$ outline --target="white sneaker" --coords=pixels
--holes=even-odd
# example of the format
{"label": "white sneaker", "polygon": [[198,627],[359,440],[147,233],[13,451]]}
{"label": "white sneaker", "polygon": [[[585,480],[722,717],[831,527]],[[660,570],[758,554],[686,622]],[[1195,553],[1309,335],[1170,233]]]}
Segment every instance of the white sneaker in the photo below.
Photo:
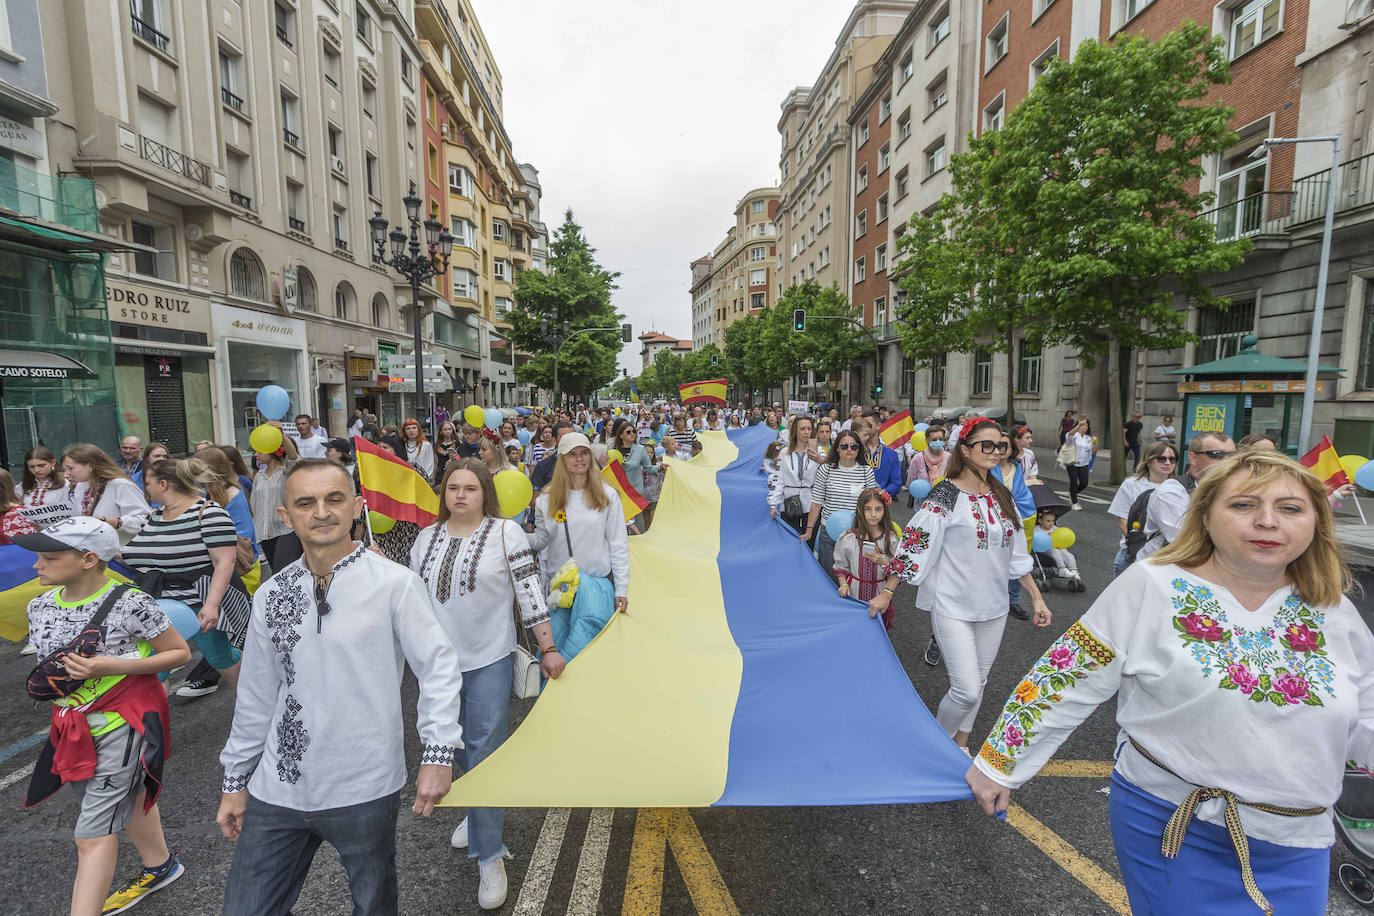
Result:
{"label": "white sneaker", "polygon": [[1082,507],[1077,503],[1073,503],[1071,507],[1072,511],[1081,511]]}
{"label": "white sneaker", "polygon": [[503,857],[499,857],[488,863],[479,864],[480,879],[478,893],[478,903],[480,908],[487,910],[499,908],[506,902],[508,887]]}
{"label": "white sneaker", "polygon": [[1060,568],[1057,572],[1057,577],[1063,579],[1073,578],[1075,574],[1071,571],[1065,568]]}
{"label": "white sneaker", "polygon": [[20,650],[20,655],[23,656],[35,655],[37,650],[32,641],[26,638]]}
{"label": "white sneaker", "polygon": [[469,844],[468,833],[468,821],[466,816],[455,829],[451,838],[451,846],[456,849],[463,849],[467,848]]}

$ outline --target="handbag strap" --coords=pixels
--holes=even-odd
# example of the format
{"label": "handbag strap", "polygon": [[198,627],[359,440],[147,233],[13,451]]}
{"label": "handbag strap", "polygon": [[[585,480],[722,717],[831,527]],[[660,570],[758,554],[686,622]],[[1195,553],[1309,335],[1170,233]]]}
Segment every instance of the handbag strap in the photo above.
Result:
{"label": "handbag strap", "polygon": [[519,611],[518,591],[509,562],[509,554],[506,544],[504,520],[501,524],[502,556],[512,590],[513,599],[512,606],[515,617],[517,643],[520,643],[523,637],[524,648],[533,656],[537,655],[530,643],[529,637],[523,622],[523,618]]}
{"label": "handbag strap", "polygon": [[97,629],[102,626],[118,599],[130,589],[128,585],[120,583],[115,585],[106,596],[94,615],[83,629]]}

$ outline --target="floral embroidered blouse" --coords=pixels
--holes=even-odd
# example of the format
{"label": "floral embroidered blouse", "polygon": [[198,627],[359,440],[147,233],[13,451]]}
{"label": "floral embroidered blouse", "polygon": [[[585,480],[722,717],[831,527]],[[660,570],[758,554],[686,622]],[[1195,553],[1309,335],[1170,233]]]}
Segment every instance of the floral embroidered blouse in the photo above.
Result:
{"label": "floral embroidered blouse", "polygon": [[[1288,587],[1275,592],[1255,611],[1247,611],[1226,590],[1172,565],[1136,563],[1107,587],[1088,612],[1054,643],[1012,693],[974,763],[992,780],[1014,789],[1028,780],[1049,760],[1074,728],[1116,693],[1119,733],[1116,769],[1123,778],[1156,796],[1179,805],[1196,785],[1230,790],[1242,801],[1298,808],[1331,806],[1340,794],[1345,761],[1374,767],[1374,638],[1348,598],[1335,607],[1312,608]],[[1241,806],[1241,820],[1248,836],[1287,846],[1322,848],[1334,842],[1331,817],[1285,817]],[[1197,816],[1214,824],[1224,825],[1222,799],[1204,801]],[[1172,776],[1143,758],[1126,739],[1130,737],[1179,776]]]}
{"label": "floral embroidered blouse", "polygon": [[1007,581],[1030,573],[1032,563],[1019,519],[1004,516],[994,494],[968,494],[946,479],[933,487],[908,525],[888,570],[907,583],[921,586],[915,606],[959,620],[978,621],[990,620],[1008,614]]}

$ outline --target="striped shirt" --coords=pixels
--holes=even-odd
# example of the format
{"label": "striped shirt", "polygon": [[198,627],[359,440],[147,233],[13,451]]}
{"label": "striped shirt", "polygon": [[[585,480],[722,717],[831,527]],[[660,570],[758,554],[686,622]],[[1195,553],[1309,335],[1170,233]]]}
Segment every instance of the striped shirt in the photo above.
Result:
{"label": "striped shirt", "polygon": [[856,511],[858,496],[864,489],[877,486],[872,468],[868,464],[857,464],[848,468],[838,465],[822,464],[817,471],[811,494],[813,504],[819,503],[822,507],[819,521],[823,523],[835,511]]}
{"label": "striped shirt", "polygon": [[[155,570],[173,574],[188,572],[211,565],[210,549],[236,546],[237,534],[232,519],[224,509],[203,498],[189,505],[174,521],[163,519],[164,507],[159,507],[122,552],[123,562],[140,572]],[[164,588],[161,597],[180,600],[196,608],[200,601],[195,585],[169,585]]]}
{"label": "striped shirt", "polygon": [[253,488],[249,498],[256,536],[260,540],[270,540],[290,532],[290,528],[279,519],[275,509],[283,505],[286,465],[282,464],[275,473],[269,475],[266,469],[259,469],[254,477]]}
{"label": "striped shirt", "polygon": [[530,456],[529,462],[532,466],[538,464],[546,455],[554,450],[552,447],[547,447],[540,443],[532,443],[529,447]]}

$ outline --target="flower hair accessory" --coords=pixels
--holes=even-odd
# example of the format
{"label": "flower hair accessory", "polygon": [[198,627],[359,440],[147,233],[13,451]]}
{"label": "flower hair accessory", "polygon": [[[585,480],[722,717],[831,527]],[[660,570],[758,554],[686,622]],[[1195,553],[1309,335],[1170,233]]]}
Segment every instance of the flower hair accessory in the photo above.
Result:
{"label": "flower hair accessory", "polygon": [[879,495],[880,497],[886,505],[891,505],[892,498],[890,494],[884,490],[879,490]]}
{"label": "flower hair accessory", "polygon": [[500,439],[496,432],[486,427],[482,427],[480,431],[482,435],[495,445],[500,445]]}

